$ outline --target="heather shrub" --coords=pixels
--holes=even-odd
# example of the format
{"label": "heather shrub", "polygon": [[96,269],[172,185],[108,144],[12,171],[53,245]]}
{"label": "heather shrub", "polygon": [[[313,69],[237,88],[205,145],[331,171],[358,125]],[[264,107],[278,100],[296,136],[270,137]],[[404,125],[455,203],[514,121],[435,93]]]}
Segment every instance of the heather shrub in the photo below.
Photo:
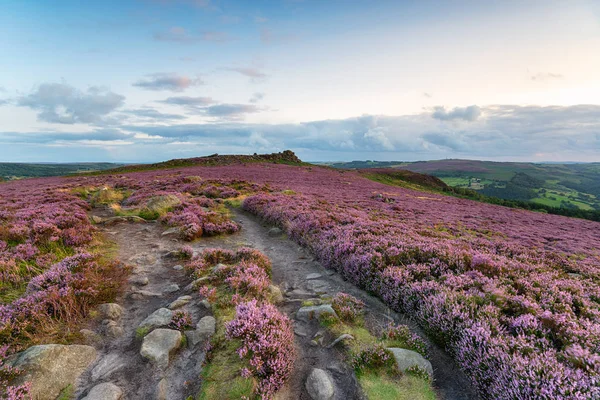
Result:
{"label": "heather shrub", "polygon": [[254,375],[258,380],[257,393],[265,399],[270,399],[277,390],[281,387],[292,372],[295,356],[294,335],[291,321],[274,306],[267,303],[261,304],[254,300],[236,306],[236,317],[226,325],[226,334],[229,339],[240,339],[243,345],[237,350],[240,357],[248,360],[249,368],[242,371],[243,376],[249,377]]}
{"label": "heather shrub", "polygon": [[379,369],[393,366],[394,363],[393,354],[380,344],[374,344],[365,347],[354,353],[350,361],[353,368],[358,372],[369,369]]}
{"label": "heather shrub", "polygon": [[336,312],[339,317],[343,320],[347,322],[353,322],[362,316],[363,311],[365,306],[364,302],[348,294],[339,292],[335,295],[332,300],[332,307]]}
{"label": "heather shrub", "polygon": [[427,356],[427,347],[424,341],[417,335],[411,332],[408,326],[404,325],[396,325],[390,324],[384,331],[382,337],[386,340],[388,347],[397,347],[409,349],[417,352],[424,356]]}
{"label": "heather shrub", "polygon": [[10,366],[5,363],[9,347],[3,344],[0,348],[0,399],[5,400],[25,400],[30,399],[30,388],[31,384],[29,383],[22,385],[15,386],[11,385],[11,381],[19,375],[21,371]]}
{"label": "heather shrub", "polygon": [[170,328],[182,331],[193,328],[192,318],[190,313],[184,310],[177,310],[173,315],[171,321],[169,325]]}

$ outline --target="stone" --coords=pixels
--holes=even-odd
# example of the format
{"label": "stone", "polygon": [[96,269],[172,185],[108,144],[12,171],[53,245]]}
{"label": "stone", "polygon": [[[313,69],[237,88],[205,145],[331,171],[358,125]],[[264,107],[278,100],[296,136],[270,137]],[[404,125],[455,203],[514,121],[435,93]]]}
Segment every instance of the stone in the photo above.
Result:
{"label": "stone", "polygon": [[287,293],[287,296],[293,298],[305,299],[314,297],[314,293],[310,292],[300,289],[295,289]]}
{"label": "stone", "polygon": [[112,374],[117,372],[126,366],[125,362],[118,353],[111,353],[101,358],[91,371],[91,376],[93,381],[102,380],[109,378]]}
{"label": "stone", "polygon": [[179,271],[184,269],[185,268],[181,265],[176,265],[171,268],[174,270],[175,270]]}
{"label": "stone", "polygon": [[174,312],[166,308],[160,308],[151,314],[139,324],[138,328],[145,328],[149,330],[163,326],[168,325],[171,321]]}
{"label": "stone", "polygon": [[281,303],[284,300],[282,292],[279,287],[276,286],[271,284],[268,289],[270,293],[271,298],[271,302],[275,304]]}
{"label": "stone", "polygon": [[321,294],[326,293],[329,288],[329,284],[327,282],[320,280],[309,280],[306,284],[306,289],[310,291],[312,291],[318,294]]}
{"label": "stone", "polygon": [[111,383],[106,382],[95,386],[90,390],[87,396],[81,400],[120,400],[123,396],[123,392],[121,388]]}
{"label": "stone", "polygon": [[212,306],[208,300],[204,299],[198,303],[203,307],[208,310],[211,310],[212,308]]}
{"label": "stone", "polygon": [[123,308],[119,304],[113,303],[106,303],[98,306],[98,310],[100,317],[104,319],[108,319],[116,321],[120,320],[123,314]]}
{"label": "stone", "polygon": [[330,305],[327,304],[325,305],[302,307],[297,311],[296,315],[296,319],[302,321],[307,322],[311,319],[318,319],[321,315],[326,314],[330,314],[337,318],[337,314]]}
{"label": "stone", "polygon": [[294,333],[298,336],[302,337],[306,337],[307,335],[306,329],[302,326],[300,326],[296,325],[295,327],[294,325]]}
{"label": "stone", "polygon": [[138,275],[140,276],[135,276],[129,279],[129,282],[135,285],[143,286],[148,285],[149,281],[148,277],[144,275]]}
{"label": "stone", "polygon": [[271,237],[275,237],[280,236],[284,233],[283,232],[280,228],[276,227],[274,227],[268,230],[268,235]]}
{"label": "stone", "polygon": [[184,306],[188,304],[192,299],[192,297],[188,295],[184,296],[180,296],[179,298],[169,304],[168,309],[173,310]]}
{"label": "stone", "polygon": [[162,378],[159,382],[157,386],[157,392],[156,399],[159,400],[167,400],[168,392],[168,382],[166,378]]}
{"label": "stone", "polygon": [[199,278],[193,281],[183,289],[186,291],[190,291],[198,289],[202,284],[204,282],[209,280],[211,278],[207,277],[201,277],[203,278]]}
{"label": "stone", "polygon": [[328,374],[323,369],[314,368],[310,373],[306,381],[305,385],[306,389],[310,396],[314,400],[332,400],[335,393],[333,384]]}
{"label": "stone", "polygon": [[23,370],[23,373],[16,378],[14,383],[18,385],[31,381],[31,398],[38,400],[53,400],[58,397],[62,390],[70,385],[74,385],[79,377],[96,358],[97,353],[93,346],[81,345],[69,345],[50,344],[33,346],[22,352],[15,354],[6,361],[8,365]]}
{"label": "stone", "polygon": [[330,344],[326,347],[329,348],[327,349],[332,348],[340,342],[347,339],[352,340],[355,338],[352,335],[348,334],[342,334],[337,338]]}
{"label": "stone", "polygon": [[109,323],[105,325],[104,329],[104,333],[108,336],[113,338],[117,338],[123,336],[124,332],[124,329],[120,326],[119,326],[117,322],[110,320],[109,319]]}
{"label": "stone", "polygon": [[94,215],[92,217],[91,215],[91,220],[96,224],[100,224],[104,221],[103,220],[101,217]]}
{"label": "stone", "polygon": [[398,348],[388,348],[388,350],[392,352],[398,368],[402,372],[404,372],[412,367],[419,367],[426,371],[433,379],[433,369],[431,363],[418,353],[414,351],[406,349]]}
{"label": "stone", "polygon": [[136,264],[140,265],[144,264],[145,265],[152,265],[156,263],[157,262],[157,258],[152,254],[138,254],[136,255],[131,257],[129,260],[136,263]]}
{"label": "stone", "polygon": [[84,343],[88,345],[97,346],[101,344],[102,342],[102,336],[97,333],[91,330],[87,329],[82,329],[79,331],[82,336]]}
{"label": "stone", "polygon": [[165,236],[179,236],[181,233],[181,229],[177,227],[173,227],[166,230],[160,235]]}
{"label": "stone", "polygon": [[172,283],[168,285],[163,289],[163,293],[173,293],[179,291],[180,289],[179,285],[175,284],[176,283]]}
{"label": "stone", "polygon": [[169,355],[181,346],[182,336],[180,331],[168,329],[156,329],[144,337],[140,352],[141,356],[154,364],[160,368],[166,368],[169,363]]}
{"label": "stone", "polygon": [[308,280],[318,279],[322,277],[322,275],[318,273],[310,273],[312,274],[308,274],[305,279]]}
{"label": "stone", "polygon": [[197,324],[195,330],[191,331],[189,330],[185,332],[188,342],[190,346],[195,346],[211,337],[215,333],[216,327],[216,321],[214,317],[210,316],[204,316]]}
{"label": "stone", "polygon": [[136,299],[134,298],[140,299],[146,297],[162,297],[162,294],[160,293],[144,290],[139,290],[132,293],[131,292],[130,297]]}

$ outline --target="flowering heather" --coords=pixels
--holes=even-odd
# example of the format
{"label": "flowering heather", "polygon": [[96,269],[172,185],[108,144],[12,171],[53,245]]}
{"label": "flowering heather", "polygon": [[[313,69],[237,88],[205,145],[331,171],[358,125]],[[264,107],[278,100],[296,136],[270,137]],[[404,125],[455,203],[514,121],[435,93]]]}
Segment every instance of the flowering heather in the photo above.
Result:
{"label": "flowering heather", "polygon": [[173,315],[169,326],[174,329],[182,331],[192,328],[192,318],[190,313],[184,310],[177,310]]}
{"label": "flowering heather", "polygon": [[332,307],[336,312],[339,317],[343,320],[347,322],[352,322],[361,317],[365,306],[364,302],[348,294],[339,292],[335,295],[332,300]]}
{"label": "flowering heather", "polygon": [[9,365],[5,364],[6,356],[7,358],[8,346],[3,344],[0,348],[0,399],[5,400],[26,400],[31,398],[29,394],[31,385],[30,382],[22,385],[16,386],[9,385],[11,381],[20,374],[20,371]]}
{"label": "flowering heather", "polygon": [[393,357],[389,350],[388,350],[380,344],[373,344],[362,349],[354,355],[351,361],[352,366],[357,370],[368,369],[376,369],[391,365],[393,361]]}
{"label": "flowering heather", "polygon": [[[413,350],[425,356],[427,355],[427,347],[424,341],[417,335],[410,331],[409,327],[405,325],[395,325],[391,324],[383,331],[383,338],[388,341],[388,347],[399,347]],[[390,344],[389,342],[399,343],[397,344]]]}
{"label": "flowering heather", "polygon": [[255,299],[236,306],[236,317],[226,325],[226,334],[229,339],[241,339],[242,345],[238,351],[240,358],[248,358],[250,368],[241,372],[248,377],[254,374],[259,380],[257,392],[264,399],[271,399],[276,391],[281,388],[292,371],[295,358],[294,335],[291,321],[274,306],[268,303],[258,303]]}

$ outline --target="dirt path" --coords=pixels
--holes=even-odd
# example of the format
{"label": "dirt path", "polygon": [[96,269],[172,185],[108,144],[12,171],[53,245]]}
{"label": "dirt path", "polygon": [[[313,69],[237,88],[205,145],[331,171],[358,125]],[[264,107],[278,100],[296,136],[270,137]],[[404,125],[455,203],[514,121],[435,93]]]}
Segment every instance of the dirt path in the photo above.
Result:
{"label": "dirt path", "polygon": [[[195,323],[210,312],[200,305],[198,293],[184,290],[189,281],[182,270],[172,268],[181,263],[167,254],[186,243],[163,234],[165,227],[155,223],[123,223],[101,229],[118,245],[118,258],[135,266],[132,282],[148,279],[147,285],[132,284],[118,303],[125,309],[119,325],[123,328],[122,336],[115,338],[104,337],[98,361],[86,372],[76,394],[77,398],[83,397],[93,386],[103,382],[112,382],[123,390],[125,399],[167,399],[180,400],[197,393],[200,383],[198,377],[204,357],[202,346],[181,348],[172,358],[168,368],[161,370],[143,359],[140,354],[141,341],[136,338],[136,329],[142,320],[159,308],[166,307],[174,300],[183,295],[192,295],[192,301],[183,308],[191,312]],[[418,332],[417,328],[402,316],[389,310],[383,303],[345,281],[338,275],[325,269],[305,250],[289,240],[282,234],[263,225],[256,217],[235,209],[234,219],[243,226],[238,234],[213,238],[204,238],[191,244],[196,251],[214,247],[233,249],[243,246],[256,248],[266,254],[273,262],[273,282],[286,292],[285,300],[280,307],[293,318],[305,298],[316,298],[321,294],[333,295],[340,290],[362,299],[367,305],[367,324],[374,329],[385,326],[392,320],[408,324]],[[321,330],[317,322],[303,323],[295,321],[296,340],[299,352],[298,361],[289,383],[278,395],[278,399],[310,399],[303,384],[311,368],[326,369],[335,380],[336,400],[358,398],[357,382],[352,372],[342,361],[342,354],[335,348],[311,345],[312,338]],[[432,344],[429,358],[434,367],[436,388],[442,399],[477,399],[468,381],[446,353]],[[327,344],[336,339],[325,336],[322,343]],[[89,328],[102,333],[102,324]],[[106,216],[104,212],[94,211],[95,215]],[[174,290],[173,284],[179,285],[180,290]]]}

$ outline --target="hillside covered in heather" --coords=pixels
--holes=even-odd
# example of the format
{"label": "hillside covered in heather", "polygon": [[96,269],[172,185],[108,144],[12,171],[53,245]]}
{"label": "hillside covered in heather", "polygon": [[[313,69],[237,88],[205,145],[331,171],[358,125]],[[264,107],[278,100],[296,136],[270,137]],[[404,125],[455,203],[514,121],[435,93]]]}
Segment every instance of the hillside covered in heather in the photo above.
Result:
{"label": "hillside covered in heather", "polygon": [[[150,396],[155,390],[208,398],[271,397],[279,391],[291,398],[321,398],[313,393],[326,393],[331,398],[377,397],[381,388],[407,392],[409,377],[419,382],[418,398],[549,399],[592,399],[600,396],[600,223],[498,206],[375,182],[359,172],[306,165],[285,152],[282,158],[226,158],[219,162],[179,161],[131,172],[125,169],[97,175],[22,180],[0,184],[0,339],[2,343],[0,386],[10,399],[25,398],[38,387],[16,353],[43,343],[89,343],[82,327],[96,335],[95,354],[80,370],[81,380],[71,383],[75,397],[91,398],[96,386],[109,383],[127,394],[127,385],[108,374],[92,379],[97,366],[121,348],[136,354],[123,362],[126,379],[146,387]],[[313,259],[317,278],[295,276],[294,268],[307,262],[272,253],[275,246],[286,246],[293,241]],[[393,348],[421,353],[426,363],[403,370]],[[179,364],[183,356],[207,358],[196,371]],[[151,349],[152,341],[174,343],[160,358]],[[443,380],[462,382],[450,363],[466,378],[463,389],[451,388]],[[377,320],[376,307],[386,307],[393,321]],[[186,390],[179,388],[175,375],[186,370]],[[133,362],[159,367],[134,373]],[[317,373],[309,368],[308,358],[324,363]],[[341,362],[337,372],[325,368],[325,362]],[[222,381],[236,381],[236,397]],[[136,254],[130,252],[143,241],[148,247]],[[178,287],[171,292],[160,285],[168,281]],[[108,303],[125,309],[110,315]],[[207,324],[212,327],[210,339],[203,337]],[[143,274],[157,280],[143,285]],[[216,373],[233,368],[232,377]],[[194,349],[196,339],[209,345]],[[251,251],[235,244],[255,244]],[[136,321],[132,331],[123,321]],[[183,308],[170,306],[178,300]]]}

